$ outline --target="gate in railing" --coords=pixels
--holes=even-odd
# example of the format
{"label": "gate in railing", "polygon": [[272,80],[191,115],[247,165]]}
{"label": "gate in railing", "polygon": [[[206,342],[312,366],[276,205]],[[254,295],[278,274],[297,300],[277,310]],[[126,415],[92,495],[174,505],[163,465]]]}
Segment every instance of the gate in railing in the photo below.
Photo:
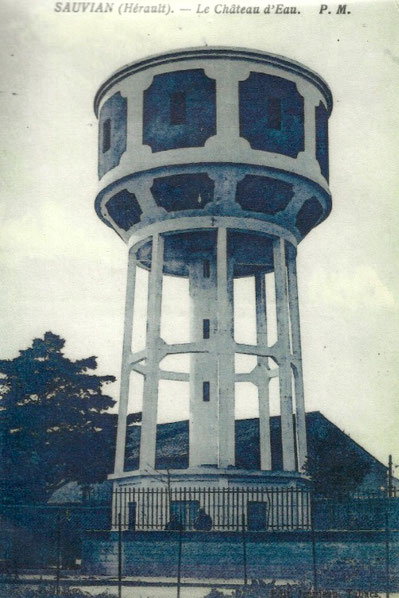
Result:
{"label": "gate in railing", "polygon": [[311,528],[310,505],[310,491],[296,488],[182,488],[175,489],[161,488],[135,488],[130,487],[113,490],[113,529],[117,528],[120,514],[123,530],[174,530],[179,529],[205,531],[229,531],[242,530],[243,520],[247,529],[253,531],[280,531],[307,530]]}

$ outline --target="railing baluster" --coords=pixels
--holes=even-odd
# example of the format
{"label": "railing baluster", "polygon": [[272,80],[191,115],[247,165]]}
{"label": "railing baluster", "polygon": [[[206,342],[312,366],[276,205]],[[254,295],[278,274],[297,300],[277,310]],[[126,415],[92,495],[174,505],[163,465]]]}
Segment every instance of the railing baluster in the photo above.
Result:
{"label": "railing baluster", "polygon": [[219,529],[219,522],[217,516],[217,502],[218,488],[213,488],[212,495],[213,515],[215,522],[216,529]]}
{"label": "railing baluster", "polygon": [[207,488],[206,491],[207,500],[208,504],[208,513],[210,516],[212,520],[212,525],[213,529],[216,529],[216,523],[213,515],[212,498],[211,496],[212,488]]}
{"label": "railing baluster", "polygon": [[148,504],[147,506],[146,501],[147,499],[145,493],[144,495],[144,490],[142,487],[139,492],[140,492],[140,507],[141,523],[141,527],[144,531],[145,529],[146,520],[145,516],[145,512],[148,508]]}
{"label": "railing baluster", "polygon": [[150,522],[149,529],[153,529],[155,513],[154,514],[155,506],[155,499],[154,501],[155,495],[155,489],[152,488],[151,491],[151,518]]}
{"label": "railing baluster", "polygon": [[136,525],[138,530],[142,529],[141,528],[141,511],[142,507],[140,497],[140,488],[136,488]]}
{"label": "railing baluster", "polygon": [[[128,495],[127,514],[127,528],[125,529],[130,529],[131,513],[130,514],[131,505],[133,504],[132,499],[133,489],[134,488],[130,487],[128,489]],[[134,508],[132,505],[132,509]]]}
{"label": "railing baluster", "polygon": [[188,523],[189,525],[190,515],[190,508],[188,504],[187,506],[186,493],[186,487],[184,487],[183,490],[183,496],[184,514],[183,523],[182,521],[184,528]]}
{"label": "railing baluster", "polygon": [[291,510],[291,530],[296,529],[294,525],[295,524],[294,511],[294,488],[291,488],[290,491]]}
{"label": "railing baluster", "polygon": [[288,488],[284,488],[283,491],[283,511],[284,523],[283,527],[287,529],[288,529],[289,516],[288,503]]}
{"label": "railing baluster", "polygon": [[122,488],[122,497],[121,516],[121,522],[122,530],[125,522],[125,510],[126,492],[126,488]]}
{"label": "railing baluster", "polygon": [[236,518],[235,520],[236,512],[236,495],[234,487],[232,490],[232,496],[231,515],[231,527],[234,531],[236,524]]}
{"label": "railing baluster", "polygon": [[147,509],[147,505],[145,503],[145,496],[143,492],[143,491],[142,487],[139,491],[140,512],[140,525],[141,529],[145,530],[145,519],[144,517],[145,509]]}
{"label": "railing baluster", "polygon": [[144,490],[145,493],[147,498],[147,506],[148,504],[146,511],[146,526],[147,530],[151,530],[152,512],[152,495],[153,489],[149,488]]}
{"label": "railing baluster", "polygon": [[283,499],[283,518],[284,522],[283,525],[283,529],[288,527],[288,517],[289,515],[287,505],[288,507],[288,488],[284,488],[282,497]]}
{"label": "railing baluster", "polygon": [[227,497],[227,530],[230,530],[230,499],[231,493],[229,490]]}
{"label": "railing baluster", "polygon": [[158,530],[159,528],[159,489],[157,486],[155,493],[155,519],[153,529]]}
{"label": "railing baluster", "polygon": [[123,492],[123,508],[121,522],[122,526],[122,530],[126,529],[126,521],[127,501],[127,494],[128,490],[127,487],[124,487]]}
{"label": "railing baluster", "polygon": [[240,529],[242,530],[243,517],[244,513],[244,507],[243,490],[241,487],[239,490],[240,498],[239,503],[240,501],[240,508],[239,519]]}
{"label": "railing baluster", "polygon": [[237,489],[236,500],[236,504],[237,524],[237,530],[239,530],[241,525],[242,520],[240,508],[240,490],[238,486]]}
{"label": "railing baluster", "polygon": [[121,516],[121,522],[122,528],[123,530],[124,520],[124,512],[125,494],[126,490],[127,489],[123,488],[121,490],[121,512],[120,510]]}
{"label": "railing baluster", "polygon": [[[302,489],[301,491],[298,487],[297,493],[298,513],[299,514],[300,512],[300,517],[299,522],[300,520],[301,529],[304,529],[303,523],[304,525],[303,516],[303,502]],[[300,504],[300,508],[299,506]]]}
{"label": "railing baluster", "polygon": [[159,519],[160,530],[164,529],[164,519],[165,511],[164,513],[165,507],[164,508],[165,499],[165,488],[161,488],[160,491],[160,521]]}
{"label": "railing baluster", "polygon": [[123,525],[123,518],[124,514],[123,510],[124,496],[124,488],[121,488],[120,495],[120,509],[121,521],[121,525]]}
{"label": "railing baluster", "polygon": [[272,527],[273,531],[275,528],[276,514],[275,495],[274,488],[272,488]]}
{"label": "railing baluster", "polygon": [[151,517],[150,528],[151,530],[154,529],[154,525],[156,522],[156,488],[153,488],[152,491],[152,504],[151,513],[152,513]]}
{"label": "railing baluster", "polygon": [[136,493],[137,495],[136,488],[133,488],[133,502],[135,506],[134,507],[134,529],[136,529],[137,523],[137,513],[138,509],[137,498]]}

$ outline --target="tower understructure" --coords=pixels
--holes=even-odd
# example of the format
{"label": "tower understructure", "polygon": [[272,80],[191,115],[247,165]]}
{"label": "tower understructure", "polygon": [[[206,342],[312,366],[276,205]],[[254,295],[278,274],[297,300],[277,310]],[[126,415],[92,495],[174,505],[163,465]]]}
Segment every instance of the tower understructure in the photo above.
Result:
{"label": "tower understructure", "polygon": [[[189,449],[187,468],[172,470],[174,484],[234,485],[255,481],[259,484],[300,484],[306,455],[306,431],[296,264],[297,246],[313,227],[322,222],[332,209],[328,181],[328,119],[333,105],[330,90],[320,77],[302,65],[282,57],[244,49],[206,48],[171,52],[134,63],[119,70],[101,86],[94,101],[99,121],[99,168],[100,188],[96,201],[97,215],[127,243],[129,256],[119,412],[114,473],[110,476],[117,486],[153,484],[157,482],[157,442],[159,386],[164,379],[189,384]],[[259,471],[244,471],[236,465],[235,438],[235,386],[241,382],[251,383],[257,388],[259,415]],[[189,342],[167,343],[161,334],[165,277],[184,278],[188,284],[190,305]],[[256,343],[241,343],[235,337],[234,284],[240,278],[250,279],[254,287],[254,315],[256,322]],[[142,420],[140,428],[139,457],[136,469],[126,467],[130,451],[127,434],[132,371],[142,377]],[[134,350],[135,301],[140,270],[148,272],[146,339],[143,349]],[[278,442],[281,459],[274,458],[270,421],[270,386],[276,378],[281,421]],[[161,366],[166,356],[190,355],[189,371],[177,371]],[[245,373],[237,371],[235,360],[239,354],[253,357],[255,366]]]}

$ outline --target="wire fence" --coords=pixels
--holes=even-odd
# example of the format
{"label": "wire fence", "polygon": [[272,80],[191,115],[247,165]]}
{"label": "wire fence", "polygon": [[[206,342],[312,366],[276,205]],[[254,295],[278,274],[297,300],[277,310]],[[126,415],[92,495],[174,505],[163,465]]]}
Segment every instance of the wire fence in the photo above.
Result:
{"label": "wire fence", "polygon": [[105,530],[109,539],[113,533],[118,546],[118,575],[120,584],[123,573],[122,564],[123,544],[136,533],[157,532],[175,530],[179,532],[181,549],[182,533],[211,532],[237,532],[245,548],[247,540],[261,532],[269,536],[282,531],[287,537],[300,533],[304,534],[313,552],[313,577],[315,586],[321,567],[317,563],[317,543],[324,532],[342,532],[343,543],[354,533],[378,534],[385,546],[385,578],[391,579],[392,558],[391,548],[399,530],[399,493],[394,489],[389,496],[379,493],[364,493],[339,497],[324,497],[313,495],[308,489],[260,488],[245,489],[189,488],[172,489],[168,488],[120,488],[114,491],[112,501],[100,504],[88,499],[85,504],[41,505],[14,504],[0,505],[0,572],[10,579],[16,579],[27,569],[50,572],[59,585],[61,570],[75,570],[78,575],[82,557],[82,545],[89,532]]}

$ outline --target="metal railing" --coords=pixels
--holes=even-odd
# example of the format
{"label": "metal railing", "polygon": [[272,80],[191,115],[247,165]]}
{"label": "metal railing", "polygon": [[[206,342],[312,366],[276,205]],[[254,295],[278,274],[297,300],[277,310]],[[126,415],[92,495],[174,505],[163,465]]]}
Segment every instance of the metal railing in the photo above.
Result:
{"label": "metal railing", "polygon": [[267,488],[263,487],[243,488],[195,488],[190,487],[174,488],[149,488],[123,487],[114,490],[112,504],[112,528],[116,529],[120,514],[123,530],[168,530],[179,529],[205,531],[241,531],[244,514],[247,530],[252,531],[290,531],[311,529],[312,510],[319,529],[347,530],[352,529],[383,529],[387,499],[390,506],[395,527],[399,526],[398,504],[399,494],[394,488],[389,497],[383,492],[363,493],[327,498],[315,495],[309,489],[299,488]]}
{"label": "metal railing", "polygon": [[188,530],[238,531],[242,529],[242,515],[245,514],[247,529],[255,531],[267,530],[272,531],[297,530],[310,530],[310,491],[294,488],[266,488],[262,487],[246,488],[137,488],[129,487],[114,490],[113,497],[112,520],[113,527],[117,528],[120,513],[123,529],[148,530],[170,530],[182,528]]}

